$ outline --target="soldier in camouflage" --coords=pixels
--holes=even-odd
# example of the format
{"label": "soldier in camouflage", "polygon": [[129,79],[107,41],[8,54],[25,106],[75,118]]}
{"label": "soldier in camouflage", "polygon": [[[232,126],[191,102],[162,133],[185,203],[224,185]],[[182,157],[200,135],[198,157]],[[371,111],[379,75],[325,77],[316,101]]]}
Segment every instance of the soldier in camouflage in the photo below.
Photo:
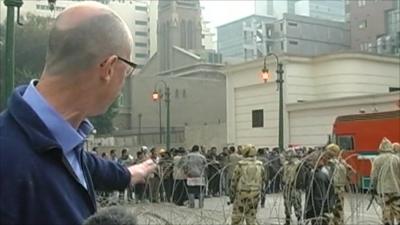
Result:
{"label": "soldier in camouflage", "polygon": [[256,217],[258,204],[260,200],[261,194],[263,191],[263,179],[265,176],[264,168],[261,161],[255,159],[257,151],[253,145],[247,145],[243,147],[241,154],[245,158],[239,161],[234,170],[232,178],[230,196],[230,200],[233,204],[232,220],[231,224],[234,225],[244,224],[245,220],[247,225],[256,225]]}
{"label": "soldier in camouflage", "polygon": [[355,170],[348,164],[347,164],[345,160],[341,158],[341,151],[339,146],[335,144],[330,144],[325,148],[326,154],[329,159],[328,166],[333,172],[333,180],[336,202],[333,209],[333,219],[332,221],[334,225],[344,225],[344,200],[345,188],[349,183],[351,174],[355,174]]}
{"label": "soldier in camouflage", "polygon": [[382,210],[382,221],[384,225],[391,225],[400,224],[400,161],[400,157],[394,154],[393,147],[388,139],[384,138],[381,143],[379,147],[379,156],[374,159],[372,166],[371,176],[372,186],[377,194],[382,198],[382,202],[381,206]]}
{"label": "soldier in camouflage", "polygon": [[300,190],[296,188],[296,180],[298,176],[300,161],[296,156],[296,152],[292,149],[291,149],[286,152],[286,159],[283,166],[283,180],[284,184],[283,193],[286,219],[285,220],[285,225],[290,225],[291,219],[292,207],[294,208],[296,217],[298,222],[300,222],[302,213],[301,208],[302,210],[301,199],[301,194]]}

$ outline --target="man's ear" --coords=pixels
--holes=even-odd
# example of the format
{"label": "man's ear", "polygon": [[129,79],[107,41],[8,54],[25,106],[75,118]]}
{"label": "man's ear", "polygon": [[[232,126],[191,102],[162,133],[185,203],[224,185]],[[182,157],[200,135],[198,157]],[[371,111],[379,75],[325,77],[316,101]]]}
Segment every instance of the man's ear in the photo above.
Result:
{"label": "man's ear", "polygon": [[118,60],[118,58],[116,55],[112,55],[103,61],[100,65],[101,75],[100,75],[102,80],[109,81],[110,81],[115,71],[115,67]]}

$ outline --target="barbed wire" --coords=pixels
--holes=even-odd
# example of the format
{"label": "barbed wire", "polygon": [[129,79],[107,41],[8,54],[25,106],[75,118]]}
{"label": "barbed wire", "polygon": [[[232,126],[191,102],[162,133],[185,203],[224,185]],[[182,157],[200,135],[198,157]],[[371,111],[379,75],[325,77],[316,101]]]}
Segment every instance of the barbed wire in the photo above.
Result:
{"label": "barbed wire", "polygon": [[[125,193],[122,201],[119,196],[114,196],[115,200],[105,200],[100,197],[99,202],[100,206],[104,207],[112,205],[126,205],[126,207],[131,207],[138,216],[140,224],[175,224],[179,225],[200,224],[230,224],[232,209],[232,205],[228,205],[229,199],[227,196],[228,189],[227,184],[227,170],[234,166],[231,162],[223,165],[214,160],[208,162],[206,166],[201,172],[201,176],[206,178],[204,188],[200,190],[199,194],[205,197],[205,203],[203,208],[187,208],[187,203],[182,206],[175,205],[173,201],[178,195],[183,198],[186,203],[189,198],[189,190],[186,184],[183,185],[183,192],[179,193],[180,189],[178,180],[173,180],[173,168],[167,173],[156,173],[153,177],[148,179],[145,185],[144,192],[146,200],[140,204],[135,201],[129,201]],[[344,220],[346,225],[379,224],[382,218],[380,207],[375,201],[371,208],[368,212],[366,210],[369,200],[366,194],[363,193],[361,187],[357,184],[353,184],[353,188],[349,183],[346,187],[347,191],[345,201],[345,216]],[[269,181],[269,186],[264,190],[266,192],[266,201],[265,208],[258,208],[257,223],[267,225],[284,224],[285,220],[283,195],[281,191],[282,185],[272,186],[275,182],[281,182],[280,177],[283,170],[282,165],[276,173],[271,175]],[[314,195],[313,190],[309,187],[315,178],[313,172],[311,180],[308,184],[307,192],[303,192],[301,198],[303,209],[306,202]],[[299,167],[308,167],[309,170],[315,171],[317,166],[309,167],[309,159],[314,156],[308,155],[301,159]],[[321,214],[315,218],[307,219],[304,218],[304,210],[302,210],[302,218],[300,222],[303,224],[312,224],[312,221],[324,219],[325,217]],[[157,191],[151,193],[150,181],[152,178],[158,180],[155,187]],[[271,160],[266,160],[264,166],[269,166],[276,160],[281,160],[278,157]],[[163,181],[167,179],[172,179],[172,187],[166,187]],[[297,170],[295,180],[304,178],[299,169]],[[174,160],[170,159],[163,162],[170,166],[174,164]],[[171,192],[170,199],[166,200],[166,190]],[[333,177],[329,178],[329,186],[333,185]],[[318,155],[317,161],[321,161],[322,155]],[[155,192],[158,196],[157,199],[152,199]],[[396,173],[392,168],[389,172]],[[330,196],[325,196],[327,202]],[[165,202],[158,203],[159,200],[164,200]],[[218,191],[214,190],[218,184]],[[134,189],[135,198],[137,194]],[[274,190],[277,186],[279,190]],[[109,196],[104,199],[110,198]]]}

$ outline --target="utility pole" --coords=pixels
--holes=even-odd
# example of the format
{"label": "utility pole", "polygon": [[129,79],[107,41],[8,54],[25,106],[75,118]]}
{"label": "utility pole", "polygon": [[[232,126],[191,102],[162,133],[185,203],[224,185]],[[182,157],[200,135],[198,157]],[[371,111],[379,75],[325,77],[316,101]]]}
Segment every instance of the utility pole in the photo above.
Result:
{"label": "utility pole", "polygon": [[4,4],[7,8],[6,28],[5,51],[5,73],[2,79],[0,104],[1,109],[6,109],[6,103],[8,98],[11,94],[14,88],[15,61],[15,8],[17,8],[17,24],[21,25],[19,16],[20,12],[20,8],[23,4],[23,0],[4,0]]}

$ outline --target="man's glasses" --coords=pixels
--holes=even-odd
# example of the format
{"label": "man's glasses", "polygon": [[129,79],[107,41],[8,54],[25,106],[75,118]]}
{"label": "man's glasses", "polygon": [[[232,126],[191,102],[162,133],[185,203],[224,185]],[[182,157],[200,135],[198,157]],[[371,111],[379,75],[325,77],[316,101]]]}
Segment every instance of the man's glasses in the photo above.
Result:
{"label": "man's glasses", "polygon": [[130,66],[129,67],[127,74],[125,75],[128,77],[130,77],[132,75],[137,66],[138,65],[130,61],[119,56],[117,56],[119,60],[120,60]]}

